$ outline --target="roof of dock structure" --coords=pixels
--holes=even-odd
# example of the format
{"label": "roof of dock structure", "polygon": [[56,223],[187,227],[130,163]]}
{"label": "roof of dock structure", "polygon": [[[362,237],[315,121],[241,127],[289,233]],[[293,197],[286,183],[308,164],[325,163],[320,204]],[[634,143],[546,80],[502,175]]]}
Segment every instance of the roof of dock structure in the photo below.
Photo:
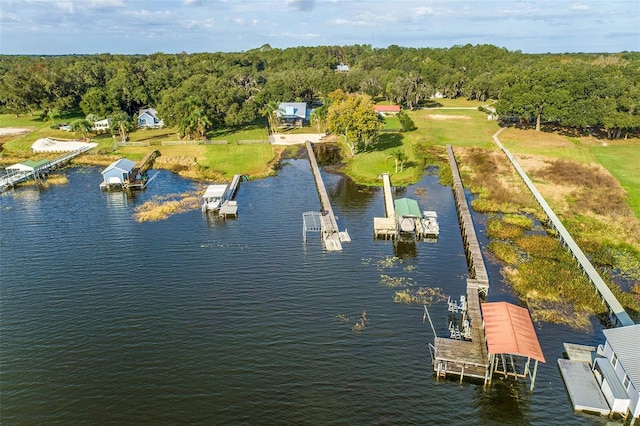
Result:
{"label": "roof of dock structure", "polygon": [[505,302],[491,302],[481,304],[486,336],[486,340],[489,352],[493,354],[512,354],[532,358],[538,361],[546,362],[536,334],[531,318],[527,309]]}
{"label": "roof of dock structure", "polygon": [[10,166],[5,169],[9,170],[28,171],[32,171],[39,167],[44,165],[50,162],[48,159],[38,160],[39,161],[27,160]]}
{"label": "roof of dock structure", "polygon": [[227,189],[228,185],[224,184],[217,184],[213,185],[209,185],[206,190],[202,198],[221,197],[225,194],[225,193]]}
{"label": "roof of dock structure", "polygon": [[395,212],[398,217],[405,216],[421,217],[422,213],[416,200],[408,198],[402,198],[394,200]]}
{"label": "roof of dock structure", "polygon": [[112,163],[106,168],[102,171],[103,174],[113,169],[119,169],[127,172],[132,171],[136,164],[134,161],[124,158],[117,160]]}
{"label": "roof of dock structure", "polygon": [[626,373],[637,388],[640,383],[640,358],[638,355],[638,343],[640,340],[640,324],[614,328],[602,330],[604,335],[624,369]]}

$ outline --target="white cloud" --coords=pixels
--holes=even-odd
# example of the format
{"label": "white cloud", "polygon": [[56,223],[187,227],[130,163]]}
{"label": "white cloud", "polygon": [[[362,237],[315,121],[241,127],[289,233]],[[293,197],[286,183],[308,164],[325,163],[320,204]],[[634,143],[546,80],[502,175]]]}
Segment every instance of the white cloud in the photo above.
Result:
{"label": "white cloud", "polygon": [[586,11],[590,11],[591,9],[591,7],[587,5],[577,3],[570,6],[572,7],[568,8],[572,11],[577,11],[581,12]]}

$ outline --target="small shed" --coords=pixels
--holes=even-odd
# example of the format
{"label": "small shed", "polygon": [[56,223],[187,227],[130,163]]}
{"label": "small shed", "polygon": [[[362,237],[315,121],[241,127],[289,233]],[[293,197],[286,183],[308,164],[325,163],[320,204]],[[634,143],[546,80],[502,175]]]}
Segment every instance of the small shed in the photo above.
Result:
{"label": "small shed", "polygon": [[[529,377],[531,381],[530,390],[534,387],[538,364],[545,361],[528,309],[505,302],[492,302],[481,304],[487,345],[490,361],[490,377],[495,373],[502,374],[506,377],[524,378]],[[531,360],[535,360],[533,372],[529,371]],[[516,363],[515,358],[527,359],[522,363]],[[522,371],[518,371],[518,366],[522,366]]]}
{"label": "small shed", "polygon": [[103,181],[103,185],[110,186],[118,185],[120,186],[135,179],[135,169],[136,163],[131,160],[123,158],[110,164],[107,168],[102,171]]}

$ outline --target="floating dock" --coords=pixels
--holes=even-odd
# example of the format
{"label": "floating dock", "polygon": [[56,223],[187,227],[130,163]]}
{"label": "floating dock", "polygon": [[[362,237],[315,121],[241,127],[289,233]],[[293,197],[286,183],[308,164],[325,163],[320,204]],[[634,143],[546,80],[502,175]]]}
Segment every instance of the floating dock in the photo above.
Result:
{"label": "floating dock", "polygon": [[592,371],[589,363],[585,362],[562,359],[558,359],[558,364],[561,374],[566,385],[570,400],[574,410],[595,413],[605,416],[610,414],[610,409],[606,400],[603,395]]}
{"label": "floating dock", "polygon": [[339,231],[337,221],[335,216],[323,181],[320,172],[311,142],[307,140],[305,144],[308,152],[310,164],[320,200],[322,211],[319,215],[314,215],[307,212],[303,214],[304,237],[306,241],[306,232],[318,229],[318,221],[320,225],[319,229],[326,249],[330,251],[335,251],[342,250],[342,241],[350,241],[350,237],[346,231]]}

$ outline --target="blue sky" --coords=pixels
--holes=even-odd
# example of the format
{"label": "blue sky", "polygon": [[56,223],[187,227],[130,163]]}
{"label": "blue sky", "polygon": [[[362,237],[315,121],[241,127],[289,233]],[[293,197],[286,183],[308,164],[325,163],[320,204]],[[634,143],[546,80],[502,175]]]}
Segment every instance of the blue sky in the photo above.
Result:
{"label": "blue sky", "polygon": [[601,52],[640,51],[640,0],[518,1],[492,0],[153,0],[0,0],[0,54],[63,54],[185,52],[244,51],[267,44],[279,48],[302,46],[370,44],[374,47],[386,47],[393,44],[409,47],[447,47],[466,44],[491,44],[528,53]]}

